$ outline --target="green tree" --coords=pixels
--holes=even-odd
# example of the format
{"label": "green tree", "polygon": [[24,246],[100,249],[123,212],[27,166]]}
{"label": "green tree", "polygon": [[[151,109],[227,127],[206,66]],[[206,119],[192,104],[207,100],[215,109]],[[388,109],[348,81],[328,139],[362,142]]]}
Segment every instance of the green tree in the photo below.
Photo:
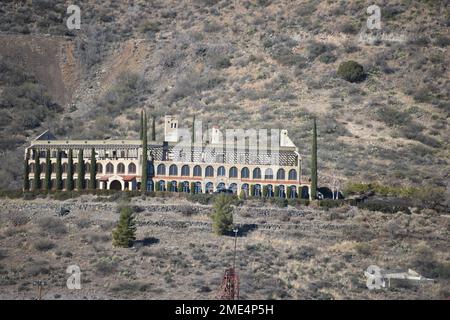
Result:
{"label": "green tree", "polygon": [[184,192],[183,191],[183,182],[178,182],[178,186],[177,191],[180,193]]}
{"label": "green tree", "polygon": [[147,150],[148,146],[147,139],[147,118],[146,113],[144,110],[143,117],[143,132],[142,143],[143,155],[142,166],[141,187],[141,194],[145,194],[147,190],[147,183],[148,179],[147,164],[148,159]]}
{"label": "green tree", "polygon": [[38,191],[40,188],[40,177],[41,173],[40,158],[40,152],[39,150],[35,150],[35,159],[34,157],[35,163],[34,161],[35,168],[34,172],[33,189],[34,191]]}
{"label": "green tree", "polygon": [[255,187],[252,183],[250,186],[250,192],[249,196],[251,197],[255,196]]}
{"label": "green tree", "polygon": [[140,138],[141,142],[143,138],[143,121],[144,117],[143,114],[143,110],[141,110],[140,119]]}
{"label": "green tree", "polygon": [[130,207],[126,206],[120,209],[120,215],[118,224],[114,230],[112,231],[113,245],[119,247],[131,247],[136,238],[135,236],[136,228],[134,218],[133,211]]}
{"label": "green tree", "polygon": [[46,154],[45,176],[44,185],[44,189],[47,191],[51,190],[51,164],[50,153],[50,149],[47,149]]}
{"label": "green tree", "polygon": [[85,167],[83,153],[83,149],[80,149],[78,152],[78,156],[77,175],[77,190],[80,191],[84,189],[85,171]]}
{"label": "green tree", "polygon": [[276,197],[280,197],[280,190],[279,186],[275,186],[274,191],[275,194],[273,195]]}
{"label": "green tree", "polygon": [[233,226],[233,209],[231,206],[232,201],[232,197],[225,194],[221,194],[216,196],[213,207],[213,212],[211,216],[213,223],[213,229],[216,234],[221,235],[225,234],[231,231]]}
{"label": "green tree", "polygon": [[68,158],[67,169],[66,188],[67,191],[72,191],[74,186],[73,183],[73,150],[71,149],[69,149]]}
{"label": "green tree", "polygon": [[244,190],[241,190],[239,195],[239,199],[242,199],[243,200],[247,198],[246,194]]}
{"label": "green tree", "polygon": [[314,117],[313,124],[313,134],[312,145],[311,166],[311,199],[315,199],[317,195],[317,182],[318,178],[317,171],[317,133],[316,120]]}
{"label": "green tree", "polygon": [[90,172],[89,189],[94,190],[96,189],[96,159],[95,150],[93,147],[91,150],[90,168]]}
{"label": "green tree", "polygon": [[25,191],[29,191],[30,187],[29,172],[28,155],[27,153],[26,159],[24,161],[24,172],[23,189]]}
{"label": "green tree", "polygon": [[191,194],[194,194],[195,192],[195,182],[191,182],[190,185],[190,190],[189,190]]}
{"label": "green tree", "polygon": [[267,197],[268,195],[268,188],[265,184],[263,187],[263,197]]}
{"label": "green tree", "polygon": [[337,75],[347,81],[352,82],[359,82],[364,80],[365,76],[364,70],[363,66],[358,63],[354,61],[345,61],[340,64],[338,68]]}
{"label": "green tree", "polygon": [[152,140],[155,141],[156,139],[156,121],[155,116],[152,116]]}
{"label": "green tree", "polygon": [[57,152],[57,156],[56,169],[55,168],[56,174],[56,190],[59,191],[62,189],[62,173],[61,156],[61,152],[58,148]]}

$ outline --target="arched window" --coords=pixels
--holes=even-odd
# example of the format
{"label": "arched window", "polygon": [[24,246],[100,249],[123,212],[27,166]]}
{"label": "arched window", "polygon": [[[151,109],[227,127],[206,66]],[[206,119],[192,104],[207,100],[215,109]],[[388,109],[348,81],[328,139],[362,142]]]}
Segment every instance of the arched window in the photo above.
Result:
{"label": "arched window", "polygon": [[269,168],[265,170],[265,179],[273,179],[273,170],[270,168]]}
{"label": "arched window", "polygon": [[202,170],[200,166],[198,165],[196,165],[193,170],[193,175],[197,177],[202,176]]}
{"label": "arched window", "polygon": [[169,175],[172,176],[177,176],[178,174],[178,169],[176,165],[172,164],[169,168]]}
{"label": "arched window", "polygon": [[260,184],[256,184],[255,186],[254,184],[254,192],[253,196],[257,196],[257,197],[261,196],[261,186]]}
{"label": "arched window", "polygon": [[225,172],[226,172],[224,167],[222,166],[220,166],[217,170],[217,176],[225,176]]}
{"label": "arched window", "polygon": [[249,177],[249,169],[246,167],[244,167],[241,171],[241,178],[248,179]]}
{"label": "arched window", "polygon": [[189,176],[190,174],[190,170],[188,165],[183,165],[181,171],[181,176]]}
{"label": "arched window", "polygon": [[237,178],[238,174],[238,171],[236,167],[231,167],[229,171],[229,177],[232,178]]}
{"label": "arched window", "polygon": [[130,163],[128,166],[128,173],[131,174],[132,174],[136,173],[136,165],[134,163]]}
{"label": "arched window", "polygon": [[229,187],[229,189],[233,191],[234,194],[237,194],[237,184],[235,183],[231,183]]}
{"label": "arched window", "polygon": [[297,171],[295,169],[291,169],[289,172],[289,177],[288,175],[289,180],[296,180],[297,178]]}
{"label": "arched window", "polygon": [[183,192],[188,193],[190,192],[190,185],[188,181],[184,181],[182,184]]}
{"label": "arched window", "polygon": [[159,164],[157,168],[157,175],[162,175],[163,177],[166,173],[166,166],[163,164]]}
{"label": "arched window", "polygon": [[212,166],[208,166],[207,168],[206,166],[205,175],[207,177],[213,177],[214,175],[214,170]]}
{"label": "arched window", "polygon": [[159,187],[160,191],[166,191],[165,181],[161,180],[159,182]]}
{"label": "arched window", "polygon": [[124,174],[125,172],[125,165],[123,163],[119,163],[117,166],[117,173],[120,174]]}
{"label": "arched window", "polygon": [[98,163],[96,165],[96,169],[97,173],[103,173],[103,168],[102,164]]}
{"label": "arched window", "polygon": [[247,197],[249,194],[249,186],[248,184],[244,184],[241,186],[241,190],[245,192],[244,193]]}
{"label": "arched window", "polygon": [[255,168],[253,171],[253,179],[261,179],[261,172],[260,168]]}
{"label": "arched window", "polygon": [[201,193],[202,191],[202,187],[201,182],[196,182],[195,185],[194,193],[197,194]]}
{"label": "arched window", "polygon": [[277,171],[277,180],[285,180],[285,170],[281,168]]}
{"label": "arched window", "polygon": [[215,190],[213,190],[214,186],[213,188],[213,184],[212,182],[208,182],[205,187],[205,192],[207,193],[211,193]]}
{"label": "arched window", "polygon": [[107,175],[109,172],[109,174],[114,173],[114,168],[112,164],[110,163],[109,162],[106,166],[106,171]]}
{"label": "arched window", "polygon": [[273,197],[274,193],[273,192],[273,185],[269,184],[268,186],[267,184],[267,196],[269,197]]}

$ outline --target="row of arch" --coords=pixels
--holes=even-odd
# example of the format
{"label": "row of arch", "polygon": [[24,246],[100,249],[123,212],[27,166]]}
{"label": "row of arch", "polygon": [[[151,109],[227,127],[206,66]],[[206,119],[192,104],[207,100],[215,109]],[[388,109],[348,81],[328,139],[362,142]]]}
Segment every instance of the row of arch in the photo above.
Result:
{"label": "row of arch", "polygon": [[[243,183],[240,188],[247,196],[249,195],[257,197],[263,197],[299,198],[309,199],[309,188],[306,186],[298,187],[294,185],[287,186],[283,185],[274,185],[270,184],[266,185],[257,184],[251,185]],[[238,194],[238,185],[234,183],[229,184],[228,189],[224,183],[220,183],[214,186],[213,182],[206,183],[204,189],[201,182],[191,182],[185,181],[179,182],[174,180],[172,181],[159,180],[154,187],[156,191],[184,192],[197,194],[202,193],[212,193],[224,189],[232,190],[234,194]]]}
{"label": "row of arch", "polygon": [[[205,177],[226,177],[227,171],[223,166],[218,167],[216,171],[212,166],[207,166],[205,169]],[[161,176],[165,176],[167,173],[166,169],[166,165],[160,163],[157,167],[157,175]],[[274,180],[274,175],[272,168],[267,168],[264,172],[264,179],[269,180]],[[171,176],[178,176],[178,166],[174,164],[169,166],[168,175]],[[250,178],[250,172],[249,168],[245,167],[240,170],[240,178],[243,179]],[[228,177],[231,178],[238,178],[238,174],[239,170],[235,167],[231,167],[228,171]],[[252,174],[252,179],[262,179],[262,173],[261,169],[257,167],[258,168],[253,169]],[[276,180],[286,180],[286,173],[284,169],[280,168],[277,172],[276,176]],[[202,177],[202,166],[196,165],[193,169],[193,177]],[[288,171],[288,179],[293,181],[297,180],[297,172],[294,168]],[[190,167],[187,165],[183,165],[181,168],[181,176],[190,176]]]}
{"label": "row of arch", "polygon": [[[132,174],[136,174],[136,165],[133,163],[128,164],[127,168],[123,163],[118,163],[115,169],[113,163],[108,163],[105,167],[105,173],[108,174],[127,174],[125,173]],[[103,174],[103,165],[97,162],[96,167],[96,173]],[[61,165],[62,173],[68,173],[68,163],[64,163]],[[40,169],[41,173],[45,173],[46,167],[46,163],[40,163]],[[56,164],[52,163],[50,167],[51,173],[56,173]],[[90,172],[90,163],[84,163],[85,172]],[[30,173],[35,173],[35,164],[31,162],[30,167]],[[78,163],[74,163],[74,172],[78,171],[77,170]]]}

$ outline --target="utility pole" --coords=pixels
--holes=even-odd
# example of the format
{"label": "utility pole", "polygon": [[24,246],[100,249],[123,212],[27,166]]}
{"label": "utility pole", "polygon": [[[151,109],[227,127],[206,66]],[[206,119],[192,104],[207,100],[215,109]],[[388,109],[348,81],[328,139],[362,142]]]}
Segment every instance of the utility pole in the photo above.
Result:
{"label": "utility pole", "polygon": [[236,269],[236,254],[237,242],[237,238],[238,228],[234,228],[236,229],[233,229],[233,231],[235,234],[234,248],[233,263],[233,269]]}
{"label": "utility pole", "polygon": [[44,285],[46,285],[45,281],[41,280],[37,280],[32,283],[38,287],[38,296],[37,300],[41,300],[42,298],[42,290]]}

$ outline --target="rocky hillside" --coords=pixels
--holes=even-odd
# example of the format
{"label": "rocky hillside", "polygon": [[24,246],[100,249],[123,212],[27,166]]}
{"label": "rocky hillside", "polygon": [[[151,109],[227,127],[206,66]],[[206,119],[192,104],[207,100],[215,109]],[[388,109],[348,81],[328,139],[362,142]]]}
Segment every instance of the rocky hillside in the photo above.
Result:
{"label": "rocky hillside", "polygon": [[[376,1],[381,9],[381,31],[366,30],[367,8],[373,1],[261,0],[233,1],[220,0],[146,1],[80,1],[82,23],[81,30],[70,31],[65,26],[67,1],[34,0],[25,2],[4,1],[0,10],[0,139],[1,149],[0,188],[20,188],[21,163],[17,161],[30,138],[49,127],[60,137],[86,138],[137,137],[138,110],[144,107],[157,116],[167,113],[178,114],[184,126],[190,125],[192,115],[206,123],[217,123],[224,127],[287,128],[304,156],[304,177],[308,175],[312,117],[318,117],[319,139],[319,180],[325,186],[334,175],[343,181],[378,181],[382,183],[445,188],[449,177],[449,55],[448,51],[450,19],[448,1]],[[358,82],[348,82],[337,74],[339,64],[349,60],[358,61],[364,68],[364,77]],[[158,134],[163,130],[160,122]]]}
{"label": "rocky hillside", "polygon": [[[102,197],[85,196],[61,202],[45,198],[28,201],[0,198],[0,299],[35,299],[37,289],[32,283],[37,280],[45,281],[42,299],[215,299],[225,268],[233,263],[233,237],[213,235],[209,216],[213,206],[194,204],[182,199],[154,198],[133,198],[126,204],[134,208],[137,228],[136,241],[133,248],[119,248],[111,246],[111,231],[118,221],[118,207],[124,203]],[[234,208],[234,221],[240,228],[237,244],[237,265],[240,276],[240,294],[242,299],[447,299],[450,294],[450,273],[448,233],[450,225],[448,216],[440,215],[432,210],[424,210],[419,214],[383,214],[346,206],[325,211],[308,207],[294,207],[280,208],[255,201],[248,201],[243,205]],[[406,271],[408,267],[436,281],[430,283],[392,282],[393,288],[368,291],[364,272],[370,264],[388,270]],[[81,290],[68,290],[66,267],[77,264],[81,270]],[[63,208],[71,211],[62,217],[56,215]]]}

